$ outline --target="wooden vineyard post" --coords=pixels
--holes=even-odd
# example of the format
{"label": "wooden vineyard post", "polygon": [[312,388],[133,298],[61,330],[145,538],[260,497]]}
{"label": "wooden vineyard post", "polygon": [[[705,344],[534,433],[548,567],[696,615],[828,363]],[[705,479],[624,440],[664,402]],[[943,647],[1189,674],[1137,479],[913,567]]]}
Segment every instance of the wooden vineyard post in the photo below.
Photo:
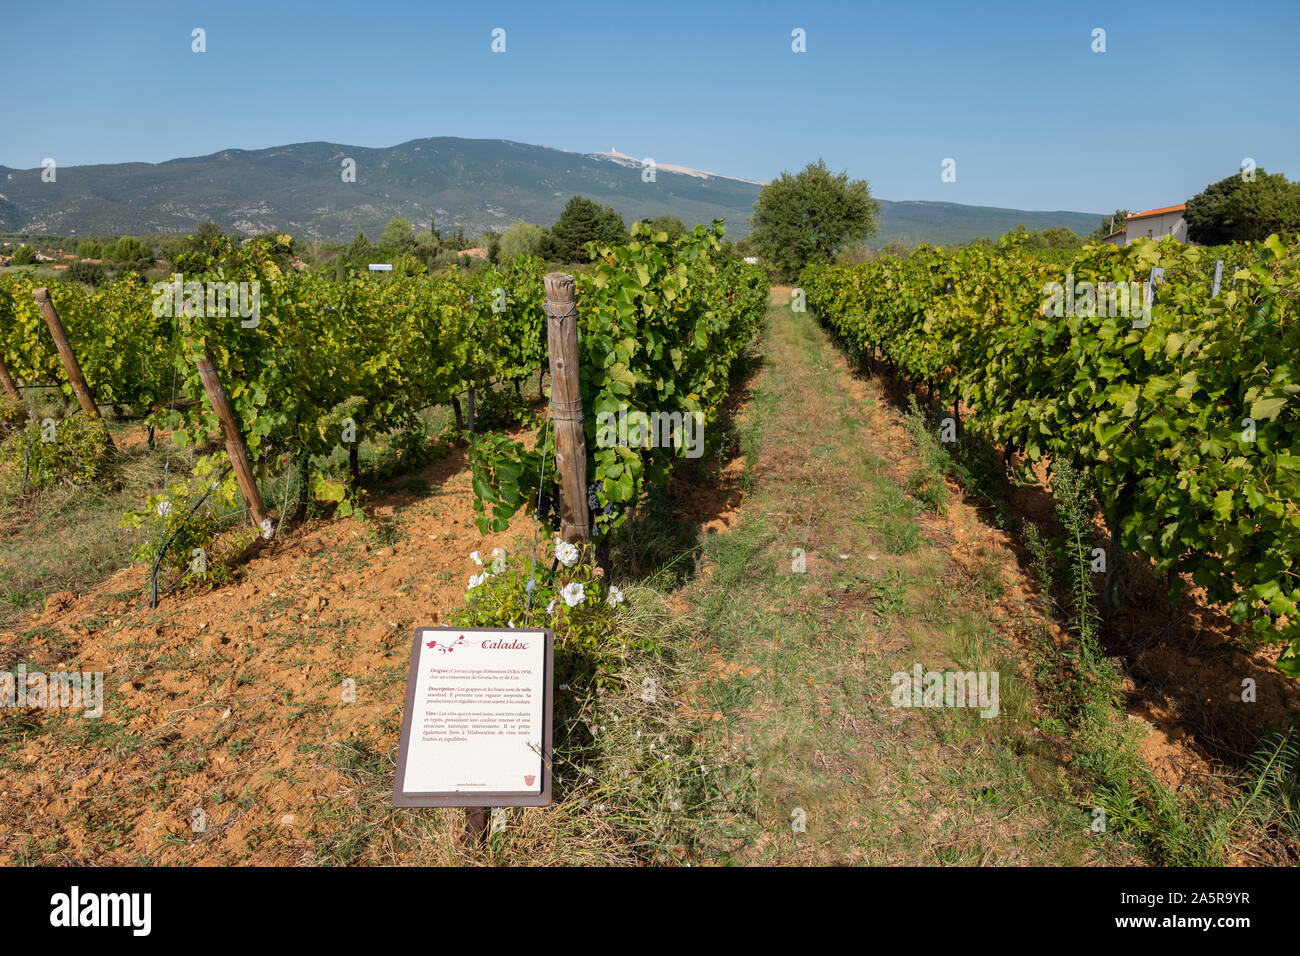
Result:
{"label": "wooden vineyard post", "polygon": [[555,456],[561,507],[561,537],[568,543],[590,543],[590,523],[587,496],[586,455],[583,410],[580,389],[576,294],[575,280],[571,274],[549,272],[545,277],[548,348],[556,448]]}
{"label": "wooden vineyard post", "polygon": [[[82,409],[89,417],[97,419],[101,417],[92,392],[82,373],[80,367],[46,287],[39,287],[34,290],[34,296],[46,324],[50,331],[76,397]],[[107,444],[112,448],[112,442],[110,437]]]}
{"label": "wooden vineyard post", "polygon": [[236,422],[233,410],[217,372],[211,351],[205,345],[202,357],[197,362],[197,369],[211,405],[221,424],[227,452],[238,483],[255,525],[264,531],[264,537],[271,524],[254,477],[245,445]]}
{"label": "wooden vineyard post", "polygon": [[490,808],[466,808],[466,827],[463,837],[464,844],[468,847],[475,847],[484,843],[488,833]]}
{"label": "wooden vineyard post", "polygon": [[455,418],[457,439],[460,440],[463,432],[463,418],[461,406],[458,396],[453,396],[451,400]]}
{"label": "wooden vineyard post", "polygon": [[21,402],[21,396],[16,384],[4,361],[2,356],[0,356],[0,385],[8,396],[16,401]]}

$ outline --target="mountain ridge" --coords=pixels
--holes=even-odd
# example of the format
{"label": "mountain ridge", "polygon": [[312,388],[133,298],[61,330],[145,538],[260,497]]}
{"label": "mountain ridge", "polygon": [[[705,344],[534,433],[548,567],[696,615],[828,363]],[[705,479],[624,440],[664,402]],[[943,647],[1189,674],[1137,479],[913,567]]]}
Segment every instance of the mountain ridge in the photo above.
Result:
{"label": "mountain ridge", "polygon": [[[41,180],[42,168],[20,170],[0,165],[0,231],[74,235],[187,233],[208,219],[228,231],[250,234],[277,229],[308,240],[346,241],[362,230],[375,240],[389,219],[400,216],[427,230],[432,219],[442,230],[462,228],[468,236],[523,220],[549,226],[572,195],[581,194],[619,210],[627,222],[660,215],[674,215],[690,225],[724,218],[732,238],[744,237],[761,182],[656,161],[654,182],[644,182],[642,160],[618,152],[582,153],[500,139],[427,137],[387,147],[351,146],[321,140],[255,149],[226,148],[201,156],[175,158],[156,163],[137,162],[60,167],[52,184]],[[882,200],[878,244],[896,237],[940,243],[997,235],[1022,223],[1031,229],[1062,225],[1089,233],[1103,214],[1066,211],[1043,212],[914,200]],[[344,182],[344,160],[355,161],[355,182]]]}

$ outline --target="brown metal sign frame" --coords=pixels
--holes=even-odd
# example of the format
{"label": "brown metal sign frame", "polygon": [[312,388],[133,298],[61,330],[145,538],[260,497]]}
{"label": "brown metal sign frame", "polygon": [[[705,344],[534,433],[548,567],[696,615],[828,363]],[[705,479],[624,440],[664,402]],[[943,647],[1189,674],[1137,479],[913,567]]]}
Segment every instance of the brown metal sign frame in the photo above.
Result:
{"label": "brown metal sign frame", "polygon": [[[399,751],[392,802],[394,807],[517,807],[550,805],[552,797],[553,692],[554,664],[554,635],[550,629],[535,629],[472,627],[459,628],[441,627],[419,627],[414,631],[408,675],[408,682],[399,743]],[[419,677],[418,666],[423,635],[437,633],[464,633],[544,634],[544,654],[542,688],[542,719],[541,788],[539,793],[467,791],[403,792],[412,721],[416,706],[415,699]]]}

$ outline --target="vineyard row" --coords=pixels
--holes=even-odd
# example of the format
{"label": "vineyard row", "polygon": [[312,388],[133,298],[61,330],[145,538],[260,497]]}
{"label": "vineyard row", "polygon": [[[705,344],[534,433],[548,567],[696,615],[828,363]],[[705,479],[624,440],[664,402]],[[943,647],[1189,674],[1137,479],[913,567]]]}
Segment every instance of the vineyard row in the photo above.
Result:
{"label": "vineyard row", "polygon": [[[1018,451],[1029,461],[1067,462],[1090,475],[1115,547],[1140,555],[1173,580],[1185,572],[1239,623],[1249,622],[1259,641],[1288,643],[1278,667],[1300,677],[1300,391],[1297,292],[1300,287],[1300,245],[1275,237],[1237,250],[1217,284],[1214,252],[1175,243],[1142,240],[1126,247],[1091,245],[1071,257],[1045,262],[1012,242],[953,251],[929,248],[852,267],[809,267],[800,278],[807,304],[858,356],[882,356],[903,376],[932,387],[946,408],[961,404],[970,410],[966,430],[1009,456]],[[1130,289],[1136,281],[1145,292],[1141,310],[1100,307],[1095,289]],[[1067,285],[1091,293],[1062,304],[1058,293]]]}

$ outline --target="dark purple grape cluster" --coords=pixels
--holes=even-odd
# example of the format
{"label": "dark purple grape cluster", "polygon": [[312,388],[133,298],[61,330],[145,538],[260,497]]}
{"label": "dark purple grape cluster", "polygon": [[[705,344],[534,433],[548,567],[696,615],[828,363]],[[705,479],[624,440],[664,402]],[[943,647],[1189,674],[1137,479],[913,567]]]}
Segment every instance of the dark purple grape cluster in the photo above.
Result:
{"label": "dark purple grape cluster", "polygon": [[560,530],[560,516],[553,496],[543,491],[539,496],[539,502],[535,511],[538,522],[549,523],[553,530]]}
{"label": "dark purple grape cluster", "polygon": [[598,515],[610,516],[617,513],[617,508],[615,504],[611,502],[601,507],[597,491],[598,485],[595,483],[590,483],[587,488],[589,511],[593,519]]}
{"label": "dark purple grape cluster", "polygon": [[[534,511],[539,522],[548,523],[555,530],[559,530],[561,523],[561,519],[555,496],[547,492],[543,491],[539,496],[538,504]],[[597,484],[593,483],[588,485],[588,506],[593,525],[598,515],[612,516],[618,513],[618,507],[613,503],[608,503],[601,507],[597,491]]]}

